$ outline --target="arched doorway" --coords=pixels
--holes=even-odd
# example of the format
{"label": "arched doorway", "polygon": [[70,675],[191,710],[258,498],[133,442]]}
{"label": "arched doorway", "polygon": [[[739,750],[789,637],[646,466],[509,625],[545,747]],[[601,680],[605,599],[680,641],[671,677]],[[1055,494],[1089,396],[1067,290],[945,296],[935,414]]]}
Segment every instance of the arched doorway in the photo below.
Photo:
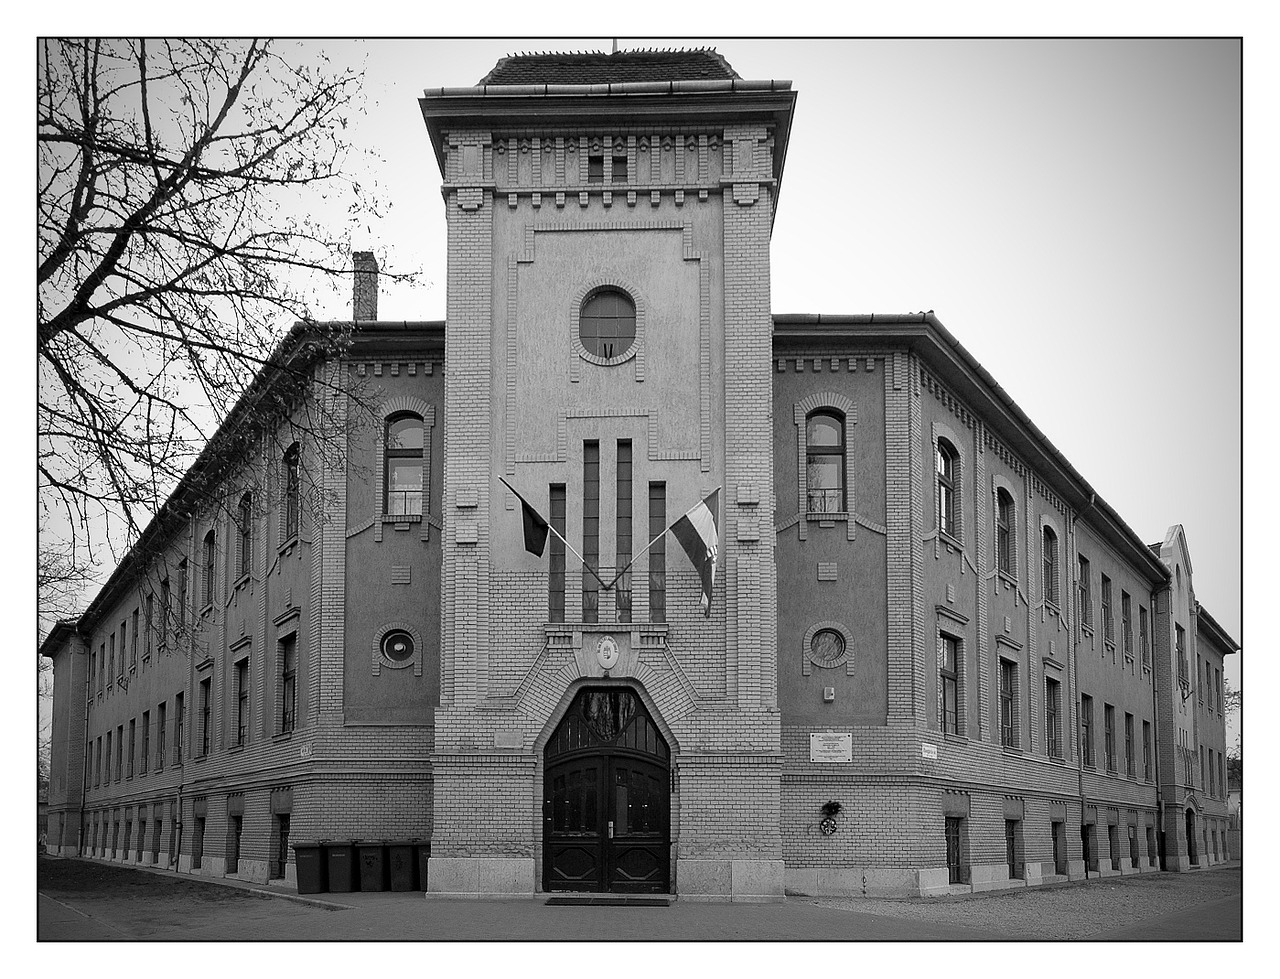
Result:
{"label": "arched doorway", "polygon": [[1185,815],[1186,827],[1187,853],[1190,864],[1194,865],[1198,864],[1195,811],[1188,807]]}
{"label": "arched doorway", "polygon": [[587,688],[580,690],[545,747],[543,890],[633,893],[668,893],[669,887],[670,843],[670,749],[635,691],[622,687]]}

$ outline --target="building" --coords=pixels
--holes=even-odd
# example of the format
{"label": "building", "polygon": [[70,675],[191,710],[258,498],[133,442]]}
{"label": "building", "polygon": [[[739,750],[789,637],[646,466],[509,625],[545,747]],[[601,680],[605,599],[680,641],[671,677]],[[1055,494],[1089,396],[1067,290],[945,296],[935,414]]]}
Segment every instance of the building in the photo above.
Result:
{"label": "building", "polygon": [[[357,253],[351,343],[325,343],[333,331],[298,327],[88,610],[45,640],[56,671],[50,844],[56,851],[259,880],[296,878],[292,844],[302,839],[430,839],[429,894],[525,895],[554,890],[664,892],[686,899],[778,900],[785,894],[939,894],[1208,865],[1228,858],[1221,663],[1239,647],[1195,600],[1188,543],[1178,525],[1156,546],[1142,542],[932,314],[779,316],[769,309],[769,241],[796,96],[787,82],[744,80],[712,50],[507,57],[474,88],[428,90],[420,105],[443,178],[449,240],[446,322],[379,322],[376,263]],[[665,528],[709,496],[718,517],[715,584],[705,615],[701,573]],[[540,556],[527,549],[524,510],[513,486],[554,529]],[[319,430],[305,419],[317,407],[336,423]]]}

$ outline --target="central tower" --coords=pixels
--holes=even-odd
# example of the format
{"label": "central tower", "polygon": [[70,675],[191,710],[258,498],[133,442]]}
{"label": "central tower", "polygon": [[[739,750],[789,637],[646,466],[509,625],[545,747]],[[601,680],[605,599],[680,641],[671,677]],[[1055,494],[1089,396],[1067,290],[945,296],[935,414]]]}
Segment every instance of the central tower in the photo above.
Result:
{"label": "central tower", "polygon": [[[619,835],[645,826],[644,859],[668,865],[642,878],[685,899],[781,900],[784,882],[779,827],[780,726],[777,707],[769,241],[795,96],[787,82],[745,81],[713,50],[510,56],[474,87],[430,90],[420,102],[443,178],[448,228],[441,704],[436,714],[432,893],[529,895],[539,889],[635,890]],[[719,562],[709,615],[702,609],[699,574],[669,534],[645,551],[654,536],[719,487]],[[520,503],[499,478],[515,487],[571,545],[552,537],[542,557],[525,550]],[[619,763],[629,730],[652,734],[647,767]],[[553,785],[555,773],[571,751],[578,782]],[[570,830],[584,846],[562,846]]]}

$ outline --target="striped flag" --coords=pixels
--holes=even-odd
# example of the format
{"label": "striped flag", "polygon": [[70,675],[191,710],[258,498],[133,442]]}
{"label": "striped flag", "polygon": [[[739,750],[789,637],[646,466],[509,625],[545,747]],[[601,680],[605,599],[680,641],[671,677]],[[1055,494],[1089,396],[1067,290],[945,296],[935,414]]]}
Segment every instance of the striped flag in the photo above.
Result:
{"label": "striped flag", "polygon": [[683,548],[700,575],[702,587],[701,603],[704,610],[704,615],[709,616],[718,554],[718,529],[719,487],[672,525],[670,529]]}

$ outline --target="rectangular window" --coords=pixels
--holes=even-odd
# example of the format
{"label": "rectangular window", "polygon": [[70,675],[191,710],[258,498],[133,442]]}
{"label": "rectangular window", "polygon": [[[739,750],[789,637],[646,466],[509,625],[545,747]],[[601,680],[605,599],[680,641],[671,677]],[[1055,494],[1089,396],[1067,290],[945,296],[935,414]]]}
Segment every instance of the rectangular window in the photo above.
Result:
{"label": "rectangular window", "polygon": [[157,711],[157,771],[164,770],[166,755],[166,744],[167,706],[166,702],[160,702]]}
{"label": "rectangular window", "polygon": [[[123,676],[126,668],[125,663],[126,650],[129,648],[127,640],[128,633],[126,621],[122,621],[120,625],[120,645],[119,649],[120,655],[119,664],[120,676]],[[136,659],[132,665],[136,665]]]}
{"label": "rectangular window", "polygon": [[1129,849],[1130,855],[1131,867],[1138,868],[1140,863],[1137,833],[1137,827],[1131,824],[1128,828]]}
{"label": "rectangular window", "polygon": [[152,652],[154,625],[154,593],[148,593],[145,602],[145,631],[146,635],[144,649],[144,660],[149,660]]}
{"label": "rectangular window", "polygon": [[612,157],[611,183],[628,183],[628,158],[624,155],[620,156],[616,155]]}
{"label": "rectangular window", "polygon": [[173,627],[172,593],[169,580],[167,577],[161,581],[161,614],[160,643],[161,647],[166,646]]}
{"label": "rectangular window", "polygon": [[[622,569],[630,562],[632,553],[633,498],[632,493],[632,442],[628,440],[618,440],[617,448],[616,569]],[[619,579],[615,587],[617,619],[620,623],[632,622],[632,601],[631,572],[627,571]]]}
{"label": "rectangular window", "polygon": [[1021,879],[1023,875],[1023,865],[1019,857],[1020,842],[1018,838],[1020,834],[1019,820],[1005,819],[1006,860],[1010,879]]}
{"label": "rectangular window", "polygon": [[97,685],[97,652],[91,649],[90,654],[90,683],[91,689]]}
{"label": "rectangular window", "polygon": [[945,821],[945,841],[948,870],[950,883],[966,883],[968,878],[967,868],[964,863],[963,844],[963,817],[946,816]]}
{"label": "rectangular window", "polygon": [[245,657],[236,664],[237,714],[237,745],[242,746],[246,744],[250,716],[249,693],[249,658]]}
{"label": "rectangular window", "polygon": [[1184,685],[1188,685],[1188,665],[1185,642],[1185,633],[1182,626],[1175,624],[1175,645],[1178,662],[1178,674],[1179,682]]}
{"label": "rectangular window", "polygon": [[106,685],[108,693],[110,693],[114,684],[117,673],[116,674],[115,660],[116,638],[114,632],[108,637],[108,665],[109,667],[106,679]]}
{"label": "rectangular window", "polygon": [[1202,743],[1198,750],[1198,779],[1201,790],[1206,788],[1205,767],[1205,750]]}
{"label": "rectangular window", "polygon": [[1224,755],[1220,751],[1217,758],[1218,768],[1218,787],[1220,796],[1226,797],[1227,792],[1224,775]]}
{"label": "rectangular window", "polygon": [[941,665],[940,673],[942,689],[943,732],[955,734],[960,734],[958,704],[958,675],[959,641],[951,636],[939,634],[939,653]]}
{"label": "rectangular window", "polygon": [[206,756],[210,753],[211,735],[211,709],[212,705],[211,690],[212,678],[208,678],[200,682],[200,713],[201,717],[200,732],[200,756]]}
{"label": "rectangular window", "polygon": [[1143,764],[1144,780],[1150,782],[1152,778],[1151,729],[1151,723],[1144,720],[1142,724],[1143,736]]}
{"label": "rectangular window", "polygon": [[1148,610],[1143,606],[1139,606],[1139,643],[1142,662],[1144,669],[1149,669],[1151,664],[1148,625]]}
{"label": "rectangular window", "polygon": [[122,723],[116,730],[115,780],[118,782],[122,777],[124,769],[123,746],[124,748],[124,727]]}
{"label": "rectangular window", "polygon": [[142,715],[142,734],[141,753],[139,763],[141,773],[144,774],[148,773],[150,746],[150,711],[144,711]]}
{"label": "rectangular window", "polygon": [[1114,643],[1114,624],[1112,614],[1112,583],[1110,578],[1104,574],[1101,578],[1101,607],[1103,622],[1104,640]]}
{"label": "rectangular window", "polygon": [[177,628],[180,633],[185,629],[187,622],[187,610],[190,599],[188,591],[189,587],[188,560],[184,558],[178,562],[178,615]]}
{"label": "rectangular window", "polygon": [[1062,753],[1060,717],[1061,713],[1061,687],[1059,681],[1046,677],[1045,684],[1046,749],[1047,756],[1055,758],[1062,758]]}
{"label": "rectangular window", "polygon": [[[94,786],[98,787],[101,782],[103,774],[103,738],[99,736],[96,743],[96,761]],[[109,764],[110,747],[108,743],[107,756]],[[107,737],[109,743],[110,734],[108,734]]]}
{"label": "rectangular window", "polygon": [[1126,592],[1122,591],[1121,595],[1122,609],[1122,633],[1123,651],[1127,661],[1131,661],[1133,657],[1133,643],[1131,609],[1131,596]]}
{"label": "rectangular window", "polygon": [[138,657],[138,639],[140,610],[135,608],[132,614],[132,634],[131,632],[132,643],[130,649],[130,658],[131,668],[136,669]]}
{"label": "rectangular window", "polygon": [[107,656],[107,645],[105,641],[100,644],[99,656],[100,678],[104,687],[109,691],[111,683],[111,673]]}
{"label": "rectangular window", "polygon": [[666,482],[649,482],[649,510],[648,533],[649,539],[658,538],[648,552],[649,594],[649,620],[656,623],[665,622],[665,610],[666,530]]}
{"label": "rectangular window", "polygon": [[1202,706],[1204,703],[1204,694],[1205,686],[1201,682],[1203,660],[1198,655],[1197,660],[1197,697],[1198,701]]}
{"label": "rectangular window", "polygon": [[174,739],[175,765],[181,766],[183,762],[184,740],[184,692],[178,692],[175,696],[175,735]]}
{"label": "rectangular window", "polygon": [[1215,668],[1215,682],[1214,686],[1215,694],[1215,707],[1220,713],[1225,713],[1224,701],[1223,697],[1221,671]]}
{"label": "rectangular window", "polygon": [[1216,708],[1213,702],[1213,694],[1214,690],[1212,680],[1211,670],[1212,668],[1210,663],[1206,661],[1204,670],[1205,676],[1206,699],[1208,700],[1211,711]]}
{"label": "rectangular window", "polygon": [[1079,612],[1082,629],[1091,631],[1093,627],[1092,617],[1093,613],[1091,591],[1090,563],[1084,556],[1078,556],[1078,572]]}
{"label": "rectangular window", "polygon": [[1096,830],[1096,824],[1086,824],[1081,826],[1082,848],[1082,855],[1088,870],[1097,873],[1099,868],[1098,861]]}
{"label": "rectangular window", "polygon": [[1001,659],[1000,664],[1000,710],[1001,742],[1004,747],[1017,747],[1018,740],[1015,718],[1016,683],[1016,664],[1010,661]]}
{"label": "rectangular window", "polygon": [[192,857],[191,868],[196,869],[201,869],[203,851],[205,827],[205,817],[197,816],[194,820],[192,847]]}
{"label": "rectangular window", "polygon": [[1093,714],[1093,701],[1090,696],[1081,694],[1081,730],[1083,763],[1087,767],[1094,767],[1094,749],[1092,736]]}
{"label": "rectangular window", "polygon": [[588,183],[602,183],[604,179],[604,160],[603,155],[588,155]]}
{"label": "rectangular window", "polygon": [[564,484],[550,484],[550,526],[557,532],[549,536],[549,559],[548,614],[550,622],[565,622],[566,568],[566,550],[563,538],[565,533],[566,521],[566,489]]}
{"label": "rectangular window", "polygon": [[289,733],[295,729],[296,719],[296,634],[288,637],[280,642],[279,646],[281,661],[282,692],[281,711],[281,733]]}
{"label": "rectangular window", "polygon": [[1067,874],[1066,836],[1065,823],[1061,821],[1055,821],[1050,824],[1053,850],[1054,874],[1063,876]]}
{"label": "rectangular window", "polygon": [[1125,748],[1126,774],[1131,777],[1136,776],[1134,750],[1134,716],[1126,711],[1125,718]]}
{"label": "rectangular window", "polygon": [[1110,854],[1111,868],[1114,870],[1120,870],[1121,863],[1120,847],[1118,825],[1112,823],[1108,828],[1108,838]]}
{"label": "rectangular window", "polygon": [[599,583],[590,569],[598,568],[599,554],[600,454],[599,441],[589,440],[583,443],[583,557],[584,565],[582,573],[582,622],[587,623],[598,623],[599,607]]}
{"label": "rectangular window", "polygon": [[1115,708],[1109,704],[1104,704],[1104,737],[1106,768],[1110,772],[1116,771],[1115,738]]}

